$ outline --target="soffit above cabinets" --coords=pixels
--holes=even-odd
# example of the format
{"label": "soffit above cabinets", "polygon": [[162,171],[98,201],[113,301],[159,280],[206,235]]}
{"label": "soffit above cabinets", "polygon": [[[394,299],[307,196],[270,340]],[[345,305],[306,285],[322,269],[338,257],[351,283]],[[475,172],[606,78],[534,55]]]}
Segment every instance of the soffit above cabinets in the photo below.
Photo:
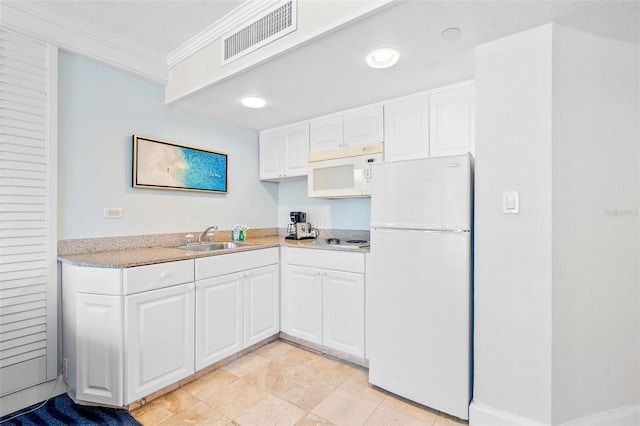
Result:
{"label": "soffit above cabinets", "polygon": [[[406,0],[389,4],[309,42],[223,78],[212,78],[211,83],[186,90],[184,95],[171,94],[167,99],[171,105],[253,128],[266,129],[421,91],[475,78],[475,46],[549,23],[561,24],[627,42],[638,44],[640,36],[640,2],[596,1],[430,1]],[[373,69],[366,66],[365,55],[378,47],[392,47],[400,51],[400,61],[389,69]],[[250,95],[266,99],[267,105],[259,110],[248,110],[240,104],[240,97]],[[452,26],[461,30],[459,38],[447,40],[440,34]]]}
{"label": "soffit above cabinets", "polygon": [[[266,129],[474,78],[474,49],[477,45],[549,23],[556,23],[637,45],[640,39],[640,2],[624,0],[565,1],[403,0],[298,0],[298,31],[302,32],[308,23],[301,9],[315,7],[317,20],[332,12],[331,23],[300,42],[265,57],[259,49],[224,67],[223,74],[217,74],[203,66],[193,70],[206,75],[195,84],[171,79],[181,65],[207,48],[211,43],[212,35],[222,36],[227,28],[265,7],[265,1],[249,0],[103,0],[81,1],[4,0],[0,3],[2,24],[40,35],[41,39],[137,73],[167,86],[167,103],[174,107],[197,112],[212,118],[256,129]],[[366,65],[365,54],[379,47],[392,47],[400,51],[400,61],[391,69],[372,69]],[[260,110],[244,108],[239,101],[246,96],[261,96],[268,104]],[[440,33],[453,27],[461,29],[460,37],[446,41]],[[268,45],[267,49],[295,36],[294,32]],[[286,0],[275,0],[267,3],[272,5]],[[172,85],[181,86],[173,92]]]}

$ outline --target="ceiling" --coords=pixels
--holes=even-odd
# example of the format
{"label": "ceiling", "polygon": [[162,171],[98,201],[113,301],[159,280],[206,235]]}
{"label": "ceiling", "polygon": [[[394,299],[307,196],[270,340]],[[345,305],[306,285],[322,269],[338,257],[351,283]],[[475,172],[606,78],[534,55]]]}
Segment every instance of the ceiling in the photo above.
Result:
{"label": "ceiling", "polygon": [[[640,41],[640,0],[568,0],[438,1],[405,0],[395,2],[369,15],[265,62],[172,103],[174,107],[195,111],[217,119],[256,129],[265,129],[473,78],[474,74],[474,47],[479,44],[552,22],[638,45]],[[152,0],[92,1],[57,1],[39,2],[48,8],[118,35],[135,43],[152,54],[164,58],[192,37],[242,4],[243,0]],[[377,47],[395,47],[401,55],[398,65],[388,69],[372,69],[366,66],[363,55]],[[267,99],[267,106],[257,111],[240,106],[240,99],[247,95],[258,95]],[[439,34],[450,26],[460,28],[461,34],[458,39],[446,41]]]}

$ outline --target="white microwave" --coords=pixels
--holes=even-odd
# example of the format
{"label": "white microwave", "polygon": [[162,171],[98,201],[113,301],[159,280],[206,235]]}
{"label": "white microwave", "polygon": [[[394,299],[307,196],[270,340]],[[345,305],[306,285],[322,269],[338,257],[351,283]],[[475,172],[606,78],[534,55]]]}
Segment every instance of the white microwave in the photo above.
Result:
{"label": "white microwave", "polygon": [[371,193],[371,164],[383,162],[383,143],[377,143],[368,145],[349,147],[340,149],[309,154],[308,175],[308,196],[319,198],[369,197]]}

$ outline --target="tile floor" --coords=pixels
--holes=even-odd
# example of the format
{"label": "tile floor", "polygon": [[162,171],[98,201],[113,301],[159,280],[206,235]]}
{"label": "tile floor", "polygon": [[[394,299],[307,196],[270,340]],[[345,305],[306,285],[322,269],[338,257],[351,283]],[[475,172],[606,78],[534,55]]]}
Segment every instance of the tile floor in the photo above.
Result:
{"label": "tile floor", "polygon": [[284,341],[277,340],[198,379],[135,410],[131,414],[145,426],[158,425],[333,425],[353,426],[360,425],[426,425],[449,426],[464,425],[468,423],[399,398],[368,384],[367,370],[293,345]]}

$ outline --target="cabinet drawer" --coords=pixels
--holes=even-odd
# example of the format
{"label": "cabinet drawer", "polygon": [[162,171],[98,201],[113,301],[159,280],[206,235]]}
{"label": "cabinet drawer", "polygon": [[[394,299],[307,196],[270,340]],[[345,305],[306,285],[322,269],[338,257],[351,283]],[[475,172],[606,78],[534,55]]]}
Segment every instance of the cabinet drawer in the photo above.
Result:
{"label": "cabinet drawer", "polygon": [[273,248],[261,249],[201,258],[195,259],[195,274],[196,280],[200,280],[208,278],[247,270],[278,263],[279,259],[278,248],[274,247]]}
{"label": "cabinet drawer", "polygon": [[180,261],[143,266],[125,269],[123,273],[124,295],[133,294],[146,291],[163,288],[194,281],[194,267],[193,260]]}
{"label": "cabinet drawer", "polygon": [[311,249],[297,248],[289,248],[287,256],[288,257],[287,264],[313,267],[323,269],[330,269],[349,272],[364,273],[365,269],[364,253],[358,253],[338,251]]}

